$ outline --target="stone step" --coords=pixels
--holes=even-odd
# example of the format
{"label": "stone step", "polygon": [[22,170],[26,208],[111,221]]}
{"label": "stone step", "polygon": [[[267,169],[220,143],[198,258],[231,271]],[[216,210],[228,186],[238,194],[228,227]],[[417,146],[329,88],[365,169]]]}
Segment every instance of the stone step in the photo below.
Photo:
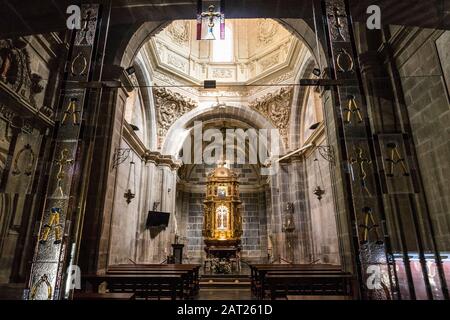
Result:
{"label": "stone step", "polygon": [[207,277],[202,276],[200,280],[200,287],[207,288],[246,288],[250,287],[250,279],[247,277],[215,277],[211,276]]}

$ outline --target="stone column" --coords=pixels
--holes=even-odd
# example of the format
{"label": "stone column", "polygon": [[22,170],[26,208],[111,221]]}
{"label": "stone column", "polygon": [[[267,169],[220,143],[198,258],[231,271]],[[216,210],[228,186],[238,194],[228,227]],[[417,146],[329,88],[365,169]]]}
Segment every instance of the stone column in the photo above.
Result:
{"label": "stone column", "polygon": [[312,252],[311,223],[310,211],[307,205],[306,191],[305,174],[305,163],[303,159],[297,157],[292,159],[289,168],[289,172],[291,191],[290,189],[291,198],[290,202],[292,202],[294,207],[294,216],[296,227],[295,233],[297,241],[295,247],[295,263],[311,263]]}

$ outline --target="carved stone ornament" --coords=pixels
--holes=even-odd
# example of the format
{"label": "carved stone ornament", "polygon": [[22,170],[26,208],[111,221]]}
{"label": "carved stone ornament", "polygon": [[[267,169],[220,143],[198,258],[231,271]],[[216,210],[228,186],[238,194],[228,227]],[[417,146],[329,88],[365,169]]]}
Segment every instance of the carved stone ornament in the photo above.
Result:
{"label": "carved stone ornament", "polygon": [[155,101],[155,105],[157,110],[158,134],[159,137],[163,137],[167,132],[173,123],[184,114],[197,107],[197,105],[191,100],[182,96],[181,94],[172,92],[164,88],[154,88],[153,91]]}
{"label": "carved stone ornament", "polygon": [[168,26],[166,30],[171,39],[176,42],[176,43],[181,45],[186,44],[189,40],[190,29],[190,25],[189,21],[174,21]]}
{"label": "carved stone ornament", "polygon": [[278,30],[278,23],[275,22],[269,19],[264,19],[259,22],[258,27],[258,46],[267,45],[274,41],[273,40]]}
{"label": "carved stone ornament", "polygon": [[274,94],[273,93],[269,93],[261,98],[262,99],[257,99],[248,106],[257,111],[270,120],[275,127],[280,131],[280,134],[286,145],[288,132],[293,92],[292,88],[286,87],[288,88],[282,88]]}
{"label": "carved stone ornament", "polygon": [[39,93],[44,89],[41,85],[42,77],[37,74],[31,72],[29,55],[26,49],[27,43],[22,40],[0,40],[0,81],[9,86],[9,87],[27,100],[31,105],[36,106],[35,99],[35,95]]}

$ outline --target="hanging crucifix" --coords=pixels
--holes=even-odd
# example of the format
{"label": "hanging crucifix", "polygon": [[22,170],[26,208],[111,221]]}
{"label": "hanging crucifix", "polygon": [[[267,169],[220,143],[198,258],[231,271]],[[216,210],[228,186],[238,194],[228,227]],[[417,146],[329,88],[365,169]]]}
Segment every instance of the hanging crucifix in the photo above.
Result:
{"label": "hanging crucifix", "polygon": [[[224,0],[216,1],[208,1],[198,0],[197,25],[197,40],[216,40],[219,32],[219,36],[221,40],[225,40],[225,25],[224,4]],[[217,22],[220,22],[220,29],[216,28]]]}

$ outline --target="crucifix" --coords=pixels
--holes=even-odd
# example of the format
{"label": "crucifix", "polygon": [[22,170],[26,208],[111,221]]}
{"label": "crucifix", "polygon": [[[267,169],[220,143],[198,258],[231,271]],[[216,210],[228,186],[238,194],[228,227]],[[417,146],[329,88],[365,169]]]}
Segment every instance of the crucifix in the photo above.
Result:
{"label": "crucifix", "polygon": [[64,192],[62,188],[62,182],[65,176],[65,172],[64,170],[65,166],[71,165],[73,163],[73,159],[68,159],[69,150],[65,149],[63,149],[60,154],[60,158],[55,161],[55,163],[59,166],[58,169],[56,177],[57,181],[57,186],[55,190],[54,195],[58,195],[61,197],[65,197]]}
{"label": "crucifix", "polygon": [[208,21],[208,35],[210,38],[211,39],[215,40],[215,37],[213,32],[215,25],[214,19],[216,18],[220,18],[221,17],[221,13],[219,12],[215,12],[215,7],[214,5],[210,5],[207,12],[203,12],[201,13],[201,17],[203,18],[207,17]]}
{"label": "crucifix", "polygon": [[371,194],[367,187],[366,182],[367,174],[365,170],[365,165],[373,163],[372,162],[372,161],[364,155],[364,153],[363,149],[359,147],[355,147],[355,151],[356,157],[350,159],[351,166],[352,165],[357,164],[359,169],[359,176],[361,181],[361,185],[364,191],[366,191],[369,196],[371,196]]}
{"label": "crucifix", "polygon": [[333,14],[328,14],[329,18],[334,18],[335,22],[334,27],[335,27],[340,38],[339,40],[345,41],[346,40],[344,35],[343,34],[343,26],[341,22],[341,18],[346,18],[346,16],[345,14],[341,14],[340,10],[336,7],[334,7],[333,10]]}
{"label": "crucifix", "polygon": [[344,109],[345,113],[345,118],[344,122],[345,124],[349,124],[352,122],[352,118],[356,117],[358,121],[358,123],[362,123],[364,121],[363,120],[360,108],[357,106],[356,99],[354,95],[349,95],[348,98],[348,104],[347,108]]}

